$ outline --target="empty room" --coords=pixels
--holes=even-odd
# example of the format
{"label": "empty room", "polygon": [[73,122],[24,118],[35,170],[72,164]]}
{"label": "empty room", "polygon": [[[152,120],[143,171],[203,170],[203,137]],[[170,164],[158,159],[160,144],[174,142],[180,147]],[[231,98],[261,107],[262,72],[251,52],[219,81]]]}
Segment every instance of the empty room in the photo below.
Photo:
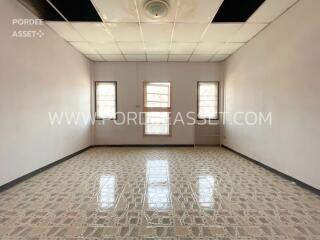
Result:
{"label": "empty room", "polygon": [[38,239],[63,240],[67,239],[110,240],[237,240],[320,240],[320,0],[48,0],[0,0],[0,37],[1,49],[0,74],[0,239],[9,240]]}

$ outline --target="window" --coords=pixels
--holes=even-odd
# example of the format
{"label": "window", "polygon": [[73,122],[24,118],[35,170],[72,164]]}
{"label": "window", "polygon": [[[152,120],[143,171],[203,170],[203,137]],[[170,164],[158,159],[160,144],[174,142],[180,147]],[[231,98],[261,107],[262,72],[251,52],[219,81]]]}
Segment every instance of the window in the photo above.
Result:
{"label": "window", "polygon": [[95,103],[96,119],[116,119],[116,101],[117,95],[116,91],[117,83],[115,82],[96,82],[95,85]]}
{"label": "window", "polygon": [[171,92],[171,83],[167,82],[144,82],[144,104],[145,120],[144,135],[170,135],[170,124],[171,102],[171,98],[170,100]]}
{"label": "window", "polygon": [[219,119],[218,107],[219,101],[218,102],[219,94],[219,83],[217,82],[198,82],[198,119],[217,120]]}

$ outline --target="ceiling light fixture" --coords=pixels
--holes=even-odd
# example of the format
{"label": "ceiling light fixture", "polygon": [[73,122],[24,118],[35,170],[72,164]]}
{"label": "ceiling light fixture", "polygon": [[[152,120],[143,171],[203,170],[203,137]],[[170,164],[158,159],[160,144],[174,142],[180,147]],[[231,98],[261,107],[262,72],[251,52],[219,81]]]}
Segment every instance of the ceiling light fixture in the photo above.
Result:
{"label": "ceiling light fixture", "polygon": [[165,0],[149,0],[144,4],[144,8],[146,13],[150,18],[155,19],[160,19],[165,17],[166,16],[167,16],[169,9],[169,3]]}

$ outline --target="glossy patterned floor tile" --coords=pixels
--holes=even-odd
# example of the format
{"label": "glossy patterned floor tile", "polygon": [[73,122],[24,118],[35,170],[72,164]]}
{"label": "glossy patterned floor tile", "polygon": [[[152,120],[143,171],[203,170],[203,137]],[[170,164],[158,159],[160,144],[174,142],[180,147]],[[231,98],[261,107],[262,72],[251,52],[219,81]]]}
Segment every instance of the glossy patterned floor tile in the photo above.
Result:
{"label": "glossy patterned floor tile", "polygon": [[320,239],[320,197],[289,182],[223,148],[93,148],[18,185],[0,194],[0,239],[186,239],[243,239],[278,240],[292,239],[301,240],[305,239],[312,240]]}

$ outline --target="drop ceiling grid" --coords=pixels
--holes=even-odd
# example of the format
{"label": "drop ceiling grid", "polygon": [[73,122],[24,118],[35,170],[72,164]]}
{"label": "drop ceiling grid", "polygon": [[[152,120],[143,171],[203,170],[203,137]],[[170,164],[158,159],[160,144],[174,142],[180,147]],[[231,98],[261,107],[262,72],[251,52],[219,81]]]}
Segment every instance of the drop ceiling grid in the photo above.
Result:
{"label": "drop ceiling grid", "polygon": [[[210,20],[210,21],[207,26],[204,30],[200,37],[200,41],[197,43],[195,48],[191,54],[188,60],[189,61],[191,60],[197,48],[207,32],[210,27],[215,16],[219,8],[218,8],[216,12],[215,12]],[[221,5],[223,2],[224,1],[220,0],[220,4],[218,5],[222,6]],[[210,61],[214,55],[213,53],[212,56],[212,57],[207,60]]]}
{"label": "drop ceiling grid", "polygon": [[174,34],[176,23],[177,18],[178,14],[179,6],[180,8],[180,2],[181,4],[180,0],[177,0],[177,8],[175,12],[174,23],[173,22],[173,27],[171,31],[170,43],[169,50],[167,57],[167,61],[169,61],[170,55],[172,48]]}
{"label": "drop ceiling grid", "polygon": [[[130,22],[113,21],[100,9],[98,3],[102,0],[91,0],[92,3],[102,20],[103,29],[111,37],[112,41],[103,43],[106,45],[114,44],[125,61],[132,61],[144,59],[147,61],[165,61],[170,61],[173,59],[185,59],[188,54],[188,61],[198,61],[202,60],[206,62],[219,61],[223,60],[236,51],[265,28],[271,22],[265,23],[255,22],[261,15],[263,19],[268,18],[260,12],[253,13],[248,22],[242,23],[211,23],[223,0],[215,0],[213,5],[206,6],[213,0],[173,0],[175,8],[170,11],[174,11],[174,16],[170,17],[171,21],[166,20],[157,22],[151,21],[145,21],[142,10],[142,0],[134,0],[131,2],[129,0],[107,1],[119,8],[118,4],[126,2],[131,4],[134,1],[134,10],[128,18]],[[120,57],[115,57],[115,52],[108,52],[102,51],[99,44],[88,40],[83,33],[76,28],[76,23],[69,22],[49,0],[47,0],[54,8],[65,20],[69,27],[70,27],[81,36],[82,42],[87,44],[92,48],[93,52],[82,53],[94,61],[115,59],[120,60]],[[210,7],[215,8],[216,12],[211,13],[211,18],[206,18],[202,16],[200,20],[196,19],[192,22],[186,20],[186,16],[182,17],[181,11],[186,11],[186,4],[191,3],[198,4],[199,9],[206,9],[203,7]],[[272,16],[272,22],[278,13],[273,13],[270,5],[274,4],[276,11],[283,13],[290,7],[300,0],[277,0],[282,2],[277,5],[275,0],[267,0],[261,7],[265,10]],[[114,31],[111,27],[119,25],[119,33],[126,37],[126,32],[120,27],[125,24],[137,25],[140,37],[135,40],[137,42],[129,41],[119,40]],[[165,24],[171,30],[171,34],[168,34],[168,50],[165,43],[157,40],[157,36],[152,36],[148,30],[152,24],[161,25],[166,30]],[[211,45],[216,44],[221,46],[211,51],[209,47],[206,52],[199,50],[201,46],[205,46],[210,40],[210,30],[219,26],[222,28],[230,28],[230,36],[228,31],[219,38],[217,33],[217,39],[213,38],[217,42],[211,41]],[[139,51],[128,51],[130,45],[139,44],[143,44],[143,50]],[[195,29],[201,34],[199,39],[192,38],[186,39],[186,36],[191,36]],[[64,38],[77,48],[81,52],[81,44]],[[185,41],[176,41],[179,26],[182,26],[182,32],[180,40]],[[183,31],[184,27],[193,26],[193,30]],[[126,12],[126,9],[120,9],[123,17]],[[197,29],[200,25],[204,26],[203,30]],[[158,35],[159,39],[164,33],[161,31]],[[201,6],[204,2],[207,5]],[[131,15],[135,17],[130,19]],[[207,19],[205,23],[203,19]],[[146,35],[148,40],[146,43]],[[176,50],[180,47],[180,51]],[[128,50],[124,51],[125,47]],[[212,57],[208,58],[209,54]],[[138,55],[145,55],[143,57]],[[58,32],[57,29],[53,29]]]}
{"label": "drop ceiling grid", "polygon": [[[127,61],[127,60],[124,53],[123,52],[119,46],[120,45],[116,42],[114,37],[107,25],[105,21],[106,21],[106,16],[102,13],[101,12],[97,6],[96,7],[95,2],[94,0],[90,0],[92,4],[96,10],[100,17],[104,26],[105,30],[109,32],[108,33],[113,37],[115,43],[121,54],[123,59],[126,61]],[[106,61],[108,61],[106,57],[102,56],[102,58]],[[100,52],[99,55],[101,55]]]}
{"label": "drop ceiling grid", "polygon": [[[77,32],[83,41],[84,42],[86,42],[84,36],[75,28],[74,27],[68,20],[59,10],[50,0],[46,0],[54,9],[65,21],[70,28],[71,28],[76,32]],[[94,50],[95,54],[100,56],[100,58],[102,58],[98,52],[92,47],[90,43],[87,42],[88,45]],[[72,45],[70,41],[69,43]]]}
{"label": "drop ceiling grid", "polygon": [[137,0],[134,0],[136,12],[138,17],[140,34],[140,35],[143,45],[145,58],[147,61],[148,57],[147,59],[146,45],[144,39],[144,35],[141,25],[141,18],[138,7]]}
{"label": "drop ceiling grid", "polygon": [[[110,29],[108,24],[111,24],[105,20],[108,19],[106,15],[101,13],[101,12],[97,7],[94,0],[90,1],[96,9],[103,22],[105,30],[111,35],[121,54],[127,62],[126,55],[130,55],[132,54],[125,54],[119,45],[122,41],[117,41],[114,35]],[[93,43],[84,38],[79,30],[62,15],[55,6],[51,3],[51,4],[59,14],[60,13],[67,23],[68,22],[73,29],[75,31],[80,35],[82,36],[83,44],[84,43],[88,43],[95,52],[95,54],[89,53],[85,53],[88,57],[91,56],[95,61],[99,58],[95,56],[92,56],[96,54],[100,56],[100,60],[101,59],[107,60],[103,57],[103,54],[96,50],[96,49],[93,45]],[[147,59],[148,54],[153,55],[157,55],[152,52],[148,53],[146,47],[143,30],[141,26],[141,22],[140,15],[138,7],[137,0],[134,0],[138,18],[138,23],[140,32],[141,40],[144,46],[144,54]],[[161,55],[168,55],[167,60],[168,61],[169,61],[171,49],[173,43],[174,29],[175,28],[173,27],[170,42],[169,52],[162,54],[158,54]],[[179,12],[180,2],[182,0],[177,0],[177,8],[175,11],[175,16],[173,24],[175,26],[177,18],[177,16]],[[212,20],[210,18],[207,24],[209,26]],[[73,42],[74,41],[70,41],[68,42],[75,43],[73,46],[77,45],[77,43]],[[159,24],[157,23],[151,23],[147,22],[146,24]],[[201,35],[202,36],[206,30],[206,27]],[[182,44],[186,42],[178,42]],[[192,55],[192,54],[189,57],[188,62]],[[197,46],[198,42],[196,42],[196,46],[195,47]],[[185,55],[184,53],[180,53],[182,54],[181,55]],[[175,55],[180,55],[181,54],[174,54]],[[138,54],[134,54],[132,55],[137,55]],[[120,22],[123,23],[125,22]],[[178,22],[181,23],[183,22]]]}

